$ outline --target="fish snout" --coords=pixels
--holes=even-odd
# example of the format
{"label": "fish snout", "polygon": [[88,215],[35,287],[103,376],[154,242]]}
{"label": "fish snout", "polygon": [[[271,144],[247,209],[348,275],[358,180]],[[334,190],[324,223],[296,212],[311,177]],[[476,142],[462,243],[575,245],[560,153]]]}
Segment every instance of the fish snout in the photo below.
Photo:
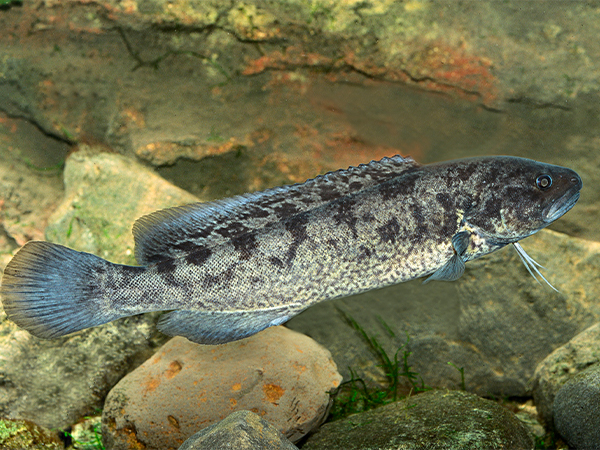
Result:
{"label": "fish snout", "polygon": [[557,193],[561,194],[556,198],[544,209],[543,214],[544,219],[548,224],[558,219],[572,208],[576,203],[580,196],[580,191],[582,188],[582,181],[580,176],[574,171],[570,169],[564,169],[564,172],[555,175],[555,182],[558,188]]}

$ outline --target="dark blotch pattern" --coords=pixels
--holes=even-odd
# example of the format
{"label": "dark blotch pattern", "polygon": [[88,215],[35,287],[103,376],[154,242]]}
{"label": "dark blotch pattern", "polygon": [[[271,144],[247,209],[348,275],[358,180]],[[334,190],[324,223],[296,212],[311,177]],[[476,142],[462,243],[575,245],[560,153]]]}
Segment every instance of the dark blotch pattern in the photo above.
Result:
{"label": "dark blotch pattern", "polygon": [[362,188],[363,184],[363,183],[358,181],[354,181],[349,184],[349,191],[352,192],[356,192]]}
{"label": "dark blotch pattern", "polygon": [[419,173],[414,171],[418,170],[414,168],[408,170],[400,177],[383,183],[377,186],[378,191],[381,196],[383,201],[395,200],[402,201],[402,197],[407,196],[414,192],[415,183],[419,180]]}
{"label": "dark blotch pattern", "polygon": [[358,237],[356,226],[358,219],[354,213],[353,209],[355,202],[353,197],[346,197],[335,202],[333,206],[333,218],[338,226],[345,224],[349,227],[354,237]]}
{"label": "dark blotch pattern", "polygon": [[256,250],[258,246],[255,233],[248,233],[250,234],[243,235],[232,240],[232,244],[237,252],[239,252],[239,256],[241,260],[248,260]]}
{"label": "dark blotch pattern", "polygon": [[287,221],[284,223],[286,230],[290,232],[292,236],[292,241],[286,253],[286,262],[289,266],[295,257],[298,248],[307,238],[306,225],[307,227],[308,219],[307,214],[301,214]]}
{"label": "dark blotch pattern", "polygon": [[365,245],[361,245],[359,248],[360,251],[359,258],[369,258],[372,256],[373,252],[373,251],[366,246]]}
{"label": "dark blotch pattern", "polygon": [[366,223],[374,222],[377,220],[375,216],[371,213],[367,213],[362,216],[362,220]]}
{"label": "dark blotch pattern", "polygon": [[[206,206],[195,206],[167,211],[142,221],[136,232],[137,256],[150,267],[125,268],[108,265],[107,274],[98,269],[94,285],[103,284],[119,295],[112,302],[127,306],[127,311],[182,309],[245,313],[240,317],[255,324],[265,307],[281,308],[286,318],[319,301],[353,294],[434,273],[453,260],[452,237],[458,232],[473,233],[465,259],[474,259],[535,231],[560,192],[553,188],[542,195],[535,185],[535,176],[548,166],[516,158],[493,157],[460,160],[419,167],[399,157],[319,177],[302,184],[279,188],[222,201]],[[273,317],[266,317],[264,325],[269,325]],[[95,288],[89,286],[91,298]]]}
{"label": "dark blotch pattern", "polygon": [[384,242],[389,243],[395,244],[396,240],[399,236],[401,228],[399,223],[397,219],[394,217],[385,224],[377,228],[377,231],[379,235]]}
{"label": "dark blotch pattern", "polygon": [[273,212],[279,216],[284,217],[289,217],[300,212],[300,208],[297,204],[285,202],[275,206],[272,209]]}
{"label": "dark blotch pattern", "polygon": [[207,248],[198,248],[198,249],[186,255],[185,259],[187,263],[193,265],[197,265],[199,266],[204,264],[212,254],[211,250]]}
{"label": "dark blotch pattern", "polygon": [[339,194],[333,185],[325,185],[318,189],[318,195],[321,200],[325,202],[326,202],[339,198]]}
{"label": "dark blotch pattern", "polygon": [[449,213],[453,212],[455,208],[453,199],[450,194],[443,192],[445,193],[440,193],[436,194],[436,199],[437,201],[443,209],[445,213]]}
{"label": "dark blotch pattern", "polygon": [[177,266],[174,260],[168,259],[160,262],[156,264],[155,268],[158,274],[160,274],[167,283],[173,286],[179,286],[180,283],[177,282],[174,275]]}
{"label": "dark blotch pattern", "polygon": [[473,175],[475,170],[479,168],[480,164],[467,163],[459,164],[452,168],[452,171],[456,178],[462,182],[468,182]]}
{"label": "dark blotch pattern", "polygon": [[269,257],[269,262],[275,266],[279,268],[281,268],[285,267],[284,263],[283,262],[280,258],[274,256],[270,256],[272,257]]}
{"label": "dark blotch pattern", "polygon": [[155,213],[155,217],[149,217],[139,222],[144,233],[136,233],[136,253],[143,264],[153,263],[166,258],[179,258],[194,250],[191,246],[200,247],[213,247],[245,234],[253,232],[259,233],[265,228],[292,218],[296,215],[308,212],[325,204],[375,186],[384,181],[397,178],[419,166],[412,159],[395,156],[355,167],[328,173],[302,183],[274,188],[213,203],[199,203]]}
{"label": "dark blotch pattern", "polygon": [[421,243],[425,240],[432,237],[428,235],[428,225],[427,220],[421,207],[416,205],[415,205],[411,212],[415,222],[415,228],[412,241],[414,243]]}
{"label": "dark blotch pattern", "polygon": [[437,242],[441,242],[449,239],[456,233],[457,229],[457,225],[455,221],[445,221],[440,230],[440,234]]}
{"label": "dark blotch pattern", "polygon": [[266,218],[271,216],[272,212],[269,207],[268,203],[265,205],[257,204],[257,207],[252,210],[251,213],[246,214],[246,217],[257,218]]}
{"label": "dark blotch pattern", "polygon": [[247,226],[240,222],[229,222],[226,227],[216,229],[216,232],[225,238],[233,238],[240,235],[247,233],[251,230]]}
{"label": "dark blotch pattern", "polygon": [[484,207],[485,213],[491,218],[500,220],[500,213],[503,203],[501,198],[497,196],[492,196],[485,202]]}
{"label": "dark blotch pattern", "polygon": [[213,275],[207,275],[204,279],[204,285],[208,288],[215,288],[216,285],[220,285],[224,286],[233,279],[234,269],[231,267],[220,273]]}

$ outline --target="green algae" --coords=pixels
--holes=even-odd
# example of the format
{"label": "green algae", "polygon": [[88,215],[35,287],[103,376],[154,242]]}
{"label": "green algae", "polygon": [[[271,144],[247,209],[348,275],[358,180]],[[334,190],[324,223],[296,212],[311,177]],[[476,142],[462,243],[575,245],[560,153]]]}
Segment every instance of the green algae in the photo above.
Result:
{"label": "green algae", "polygon": [[[413,371],[409,363],[409,359],[412,354],[408,349],[410,338],[407,332],[405,342],[396,351],[393,356],[388,354],[380,343],[376,336],[369,335],[361,325],[351,316],[338,309],[344,319],[366,342],[379,361],[385,375],[385,384],[380,388],[369,387],[362,378],[356,376],[352,368],[350,368],[351,379],[341,384],[333,394],[334,402],[330,412],[332,421],[338,420],[349,415],[373,409],[396,401],[404,396],[400,395],[400,387],[403,380],[409,385],[409,394],[423,392],[430,390],[418,373]],[[394,332],[383,319],[378,318],[384,328],[392,338],[396,337]]]}
{"label": "green algae", "polygon": [[42,428],[31,422],[24,420],[4,419],[0,419],[0,448],[7,450],[27,450],[40,449],[57,450],[63,448],[61,443],[56,436],[52,435],[48,430]]}

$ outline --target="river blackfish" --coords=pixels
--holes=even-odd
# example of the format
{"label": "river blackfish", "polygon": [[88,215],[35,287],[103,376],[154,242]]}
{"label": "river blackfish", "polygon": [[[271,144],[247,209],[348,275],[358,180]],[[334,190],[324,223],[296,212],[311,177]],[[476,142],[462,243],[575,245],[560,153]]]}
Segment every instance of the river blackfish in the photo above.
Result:
{"label": "river blackfish", "polygon": [[271,326],[281,324],[315,303],[426,276],[428,280],[455,280],[462,275],[466,262],[513,243],[529,271],[541,276],[534,263],[517,242],[545,227],[570,210],[578,199],[582,183],[580,177],[570,169],[515,157],[498,156],[463,159],[421,166],[411,159],[398,156],[322,175],[302,183],[207,203],[198,203],[159,211],[139,219],[133,226],[138,266],[116,265],[96,256],[46,242],[30,241],[14,256],[5,269],[0,290],[4,309],[10,319],[37,337],[53,338],[128,316],[153,311],[171,311],[162,316],[157,327],[166,334],[184,336],[197,343],[218,344],[245,338]]}

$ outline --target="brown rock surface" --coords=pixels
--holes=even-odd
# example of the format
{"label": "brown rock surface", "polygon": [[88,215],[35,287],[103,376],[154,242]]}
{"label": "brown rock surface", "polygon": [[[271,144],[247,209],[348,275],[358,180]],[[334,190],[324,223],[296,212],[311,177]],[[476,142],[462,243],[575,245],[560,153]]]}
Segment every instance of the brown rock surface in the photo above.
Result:
{"label": "brown rock surface", "polygon": [[328,351],[308,337],[282,327],[274,327],[247,339],[218,346],[206,346],[195,344],[181,337],[176,337],[163,346],[154,356],[119,382],[107,397],[103,414],[103,436],[109,448],[117,450],[129,448],[133,445],[142,445],[147,449],[176,449],[188,438],[201,429],[218,422],[236,410],[248,410],[257,414],[283,433],[290,441],[295,442],[323,421],[328,410],[330,399],[328,392],[339,385],[341,378]]}

